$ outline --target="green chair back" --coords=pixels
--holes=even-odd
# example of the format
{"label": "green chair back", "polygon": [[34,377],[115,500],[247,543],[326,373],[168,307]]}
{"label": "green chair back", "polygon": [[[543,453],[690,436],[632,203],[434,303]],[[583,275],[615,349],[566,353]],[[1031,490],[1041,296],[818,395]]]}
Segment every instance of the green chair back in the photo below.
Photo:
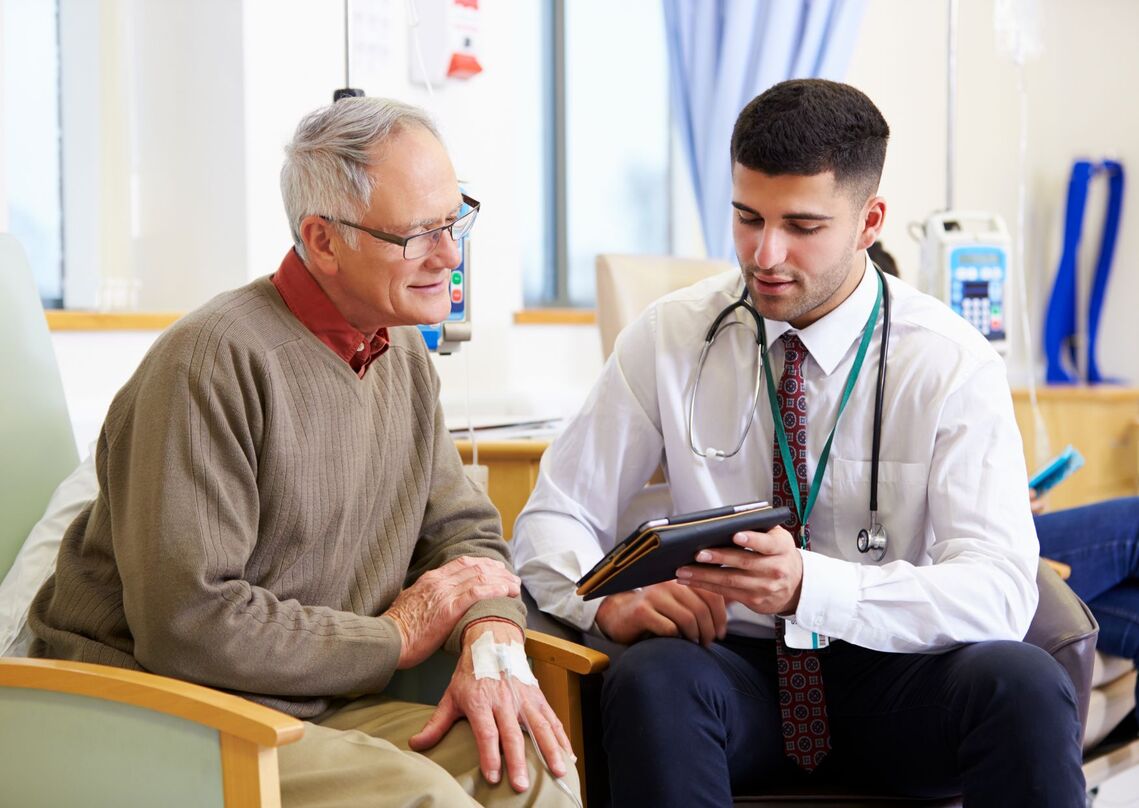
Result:
{"label": "green chair back", "polygon": [[0,687],[0,727],[7,728],[0,764],[0,804],[25,807],[84,806],[88,808],[117,808],[162,806],[166,808],[220,808],[224,805],[220,747],[217,730],[176,717],[138,707],[71,694]]}
{"label": "green chair back", "polygon": [[0,578],[7,572],[32,527],[40,519],[55,487],[78,465],[78,455],[51,338],[26,254],[16,238],[8,234],[0,234],[0,386],[0,560]]}
{"label": "green chair back", "polygon": [[434,705],[438,703],[446,690],[454,671],[457,659],[453,654],[440,650],[414,668],[396,671],[388,685],[383,691],[383,695],[399,700],[422,704]]}

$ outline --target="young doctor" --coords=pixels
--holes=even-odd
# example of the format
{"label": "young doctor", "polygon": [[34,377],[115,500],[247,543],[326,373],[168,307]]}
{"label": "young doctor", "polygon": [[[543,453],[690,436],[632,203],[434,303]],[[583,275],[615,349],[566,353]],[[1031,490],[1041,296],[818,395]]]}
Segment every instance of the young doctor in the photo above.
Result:
{"label": "young doctor", "polygon": [[[604,738],[614,805],[730,806],[732,795],[811,779],[923,796],[963,793],[969,806],[1073,806],[1084,802],[1077,709],[1072,685],[1058,663],[1040,649],[1021,642],[1036,607],[1037,546],[1024,485],[1024,460],[1003,363],[981,335],[937,301],[877,272],[864,253],[882,229],[887,204],[877,193],[889,128],[873,102],[850,86],[817,79],[776,84],[741,112],[731,139],[733,231],[741,271],[710,279],[659,300],[623,333],[586,405],[544,456],[537,486],[515,529],[517,568],[542,609],[579,627],[631,645],[606,678],[603,695]],[[765,498],[793,509],[787,528],[733,536],[736,547],[705,551],[673,581],[584,603],[573,583],[614,544],[618,517],[662,462],[677,514]],[[860,552],[859,530],[886,537],[881,551]],[[708,333],[717,316],[739,301],[723,321],[743,324]],[[770,353],[757,357],[757,329]],[[758,361],[766,378],[756,387]]]}

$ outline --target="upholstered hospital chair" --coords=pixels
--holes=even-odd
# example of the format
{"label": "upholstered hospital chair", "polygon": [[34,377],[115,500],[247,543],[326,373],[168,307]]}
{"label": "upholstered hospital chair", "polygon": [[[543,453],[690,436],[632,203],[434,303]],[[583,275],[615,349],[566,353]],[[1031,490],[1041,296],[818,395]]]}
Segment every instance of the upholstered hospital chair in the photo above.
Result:
{"label": "upholstered hospital chair", "polygon": [[597,320],[601,337],[603,358],[608,358],[613,348],[618,333],[651,303],[669,292],[688,286],[713,275],[733,269],[735,265],[725,261],[658,256],[599,254],[596,261]]}
{"label": "upholstered hospital chair", "polygon": [[[598,319],[605,359],[610,354],[618,332],[656,299],[673,290],[733,268],[728,262],[681,259],[657,256],[599,255],[596,262]],[[1042,596],[1026,640],[1050,652],[1067,670],[1077,690],[1082,727],[1088,728],[1090,695],[1093,679],[1094,643],[1099,629],[1089,610],[1046,562],[1040,562],[1037,579]],[[904,800],[884,796],[844,793],[843,789],[800,789],[765,795],[737,797],[736,804],[849,806],[906,805],[947,808],[960,805],[959,797],[945,800]],[[631,529],[646,518],[671,512],[671,501],[666,484],[648,485],[621,518],[618,530]],[[599,719],[596,702],[586,701],[582,720],[591,757],[599,757]],[[545,615],[539,615],[532,605],[532,625],[540,625],[547,632],[559,632],[569,640],[582,641],[581,635]],[[605,768],[595,760],[582,761],[592,775],[590,793],[598,801]],[[1109,776],[1105,767],[1096,768],[1094,758],[1086,758],[1085,771],[1090,789]],[[583,693],[594,693],[597,687],[586,684]]]}
{"label": "upholstered hospital chair", "polygon": [[[0,658],[0,806],[226,806],[280,806],[276,748],[303,736],[302,721],[233,695],[162,676],[91,664],[6,657]],[[22,644],[22,627],[31,598],[53,568],[60,530],[51,541],[29,536],[56,489],[53,509],[64,499],[76,510],[93,495],[93,474],[83,480],[50,336],[24,251],[12,236],[0,233],[0,351],[3,357],[0,399],[0,625],[0,652]],[[580,677],[601,671],[607,663],[605,655],[530,631],[525,645],[537,678],[584,759],[577,688]],[[433,703],[445,688],[454,660],[437,658],[425,671],[402,672],[392,692]]]}

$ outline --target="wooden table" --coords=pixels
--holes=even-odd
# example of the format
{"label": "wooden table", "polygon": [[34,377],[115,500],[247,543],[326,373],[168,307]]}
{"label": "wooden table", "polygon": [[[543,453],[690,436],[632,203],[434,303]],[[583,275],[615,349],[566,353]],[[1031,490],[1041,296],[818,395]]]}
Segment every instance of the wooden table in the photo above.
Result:
{"label": "wooden table", "polygon": [[1050,441],[1050,457],[1036,457],[1036,427],[1027,390],[1013,390],[1015,414],[1022,435],[1029,474],[1034,472],[1071,443],[1085,458],[1086,464],[1048,495],[1048,509],[1054,510],[1112,498],[1139,494],[1139,389],[1107,386],[1045,386],[1038,389],[1037,395],[1042,417]]}

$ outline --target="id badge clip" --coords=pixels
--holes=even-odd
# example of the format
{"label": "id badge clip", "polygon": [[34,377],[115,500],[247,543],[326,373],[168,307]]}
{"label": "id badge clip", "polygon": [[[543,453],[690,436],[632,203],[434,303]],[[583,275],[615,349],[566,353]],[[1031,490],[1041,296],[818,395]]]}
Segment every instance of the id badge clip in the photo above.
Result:
{"label": "id badge clip", "polygon": [[789,648],[811,650],[819,650],[827,647],[829,640],[827,636],[811,631],[787,620],[784,624],[784,634],[783,641],[785,646]]}

